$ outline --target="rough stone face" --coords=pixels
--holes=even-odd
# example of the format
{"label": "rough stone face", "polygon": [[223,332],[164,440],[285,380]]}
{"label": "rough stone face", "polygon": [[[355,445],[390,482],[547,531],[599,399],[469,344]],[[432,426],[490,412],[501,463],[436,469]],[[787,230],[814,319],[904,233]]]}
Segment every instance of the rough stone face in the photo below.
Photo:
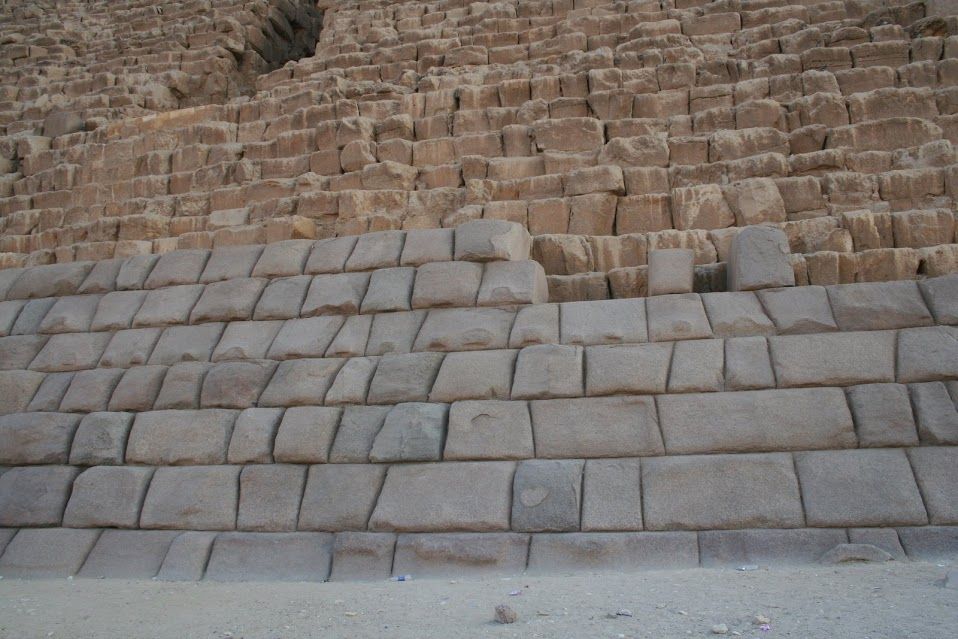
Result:
{"label": "rough stone face", "polygon": [[396,541],[393,569],[394,574],[410,574],[433,578],[458,576],[464,573],[488,575],[521,573],[525,569],[529,539],[527,535],[511,533],[487,533],[483,534],[463,533],[434,533],[430,534],[400,534]]}
{"label": "rough stone face", "polygon": [[249,408],[239,413],[235,421],[227,453],[227,461],[232,464],[239,463],[269,463],[273,462],[272,453],[272,447],[279,423],[284,413],[283,409],[277,408]]}
{"label": "rough stone face", "polygon": [[648,339],[653,342],[664,341],[698,339],[712,336],[712,330],[699,294],[690,293],[678,295],[663,295],[647,299],[648,323]]}
{"label": "rough stone face", "polygon": [[455,243],[454,260],[461,261],[486,262],[501,260],[528,260],[531,247],[531,236],[523,227],[515,223],[502,220],[475,220],[455,227]]}
{"label": "rough stone face", "polygon": [[517,360],[512,389],[512,399],[533,399],[559,397],[574,397],[583,395],[583,347],[551,344],[529,346],[520,351]]}
{"label": "rough stone face", "polygon": [[211,365],[204,362],[182,362],[170,366],[164,379],[163,385],[154,403],[154,408],[158,410],[169,409],[190,409],[199,407],[200,392],[203,380]]}
{"label": "rough stone face", "polygon": [[459,401],[451,405],[449,413],[448,427],[443,456],[444,460],[474,460],[521,459],[535,456],[530,413],[526,402],[490,401]]}
{"label": "rough stone face", "polygon": [[303,304],[309,286],[314,278],[308,275],[302,275],[270,280],[259,299],[253,314],[253,320],[274,320],[289,319],[297,317]]}
{"label": "rough stone face", "polygon": [[958,496],[955,492],[954,487],[958,481],[958,465],[956,457],[956,449],[951,447],[923,447],[909,449],[907,452],[928,511],[930,523],[936,525],[948,524],[953,526],[958,520]]}
{"label": "rough stone face", "polygon": [[156,470],[143,504],[140,520],[140,528],[210,530],[232,530],[235,526],[238,498],[239,475],[241,466],[189,466],[185,467],[161,467]]}
{"label": "rough stone face", "polygon": [[254,309],[268,281],[262,278],[237,278],[213,283],[206,286],[190,315],[190,322],[194,324],[211,321],[247,320],[252,318]]}
{"label": "rough stone face", "polygon": [[322,581],[328,578],[331,564],[333,539],[332,535],[320,533],[225,533],[217,536],[214,541],[205,578],[215,581]]}
{"label": "rough stone face", "polygon": [[204,379],[200,399],[200,405],[205,408],[228,408],[243,409],[255,405],[277,367],[277,363],[267,360],[225,362],[216,364],[209,370]]}
{"label": "rough stone face", "polygon": [[[510,338],[510,329],[516,319],[516,313],[501,309],[482,308],[473,310],[459,309],[442,309],[429,311],[412,348],[413,351],[462,351],[506,348]],[[522,310],[540,308],[537,306],[528,306]]]}
{"label": "rough stone face", "polygon": [[654,401],[649,397],[627,397],[532,401],[530,405],[537,456],[546,458],[635,456],[663,454],[663,450]]}
{"label": "rough stone face", "polygon": [[69,458],[71,464],[84,466],[117,465],[124,463],[127,438],[135,416],[131,413],[117,412],[95,412],[85,415],[80,421],[73,438]]}
{"label": "rough stone face", "polygon": [[910,382],[931,381],[958,377],[958,329],[951,327],[930,327],[926,328],[906,329],[899,332],[897,365],[899,381]]}
{"label": "rough stone face", "polygon": [[794,288],[771,289],[761,290],[756,293],[764,308],[771,318],[780,334],[818,333],[838,330],[829,302],[829,297],[824,287],[818,286],[803,286]]}
{"label": "rough stone face", "polygon": [[80,570],[79,576],[89,578],[103,578],[148,579],[154,577],[161,567],[172,541],[179,533],[175,531],[153,531],[107,530],[100,536]]}
{"label": "rough stone face", "polygon": [[691,249],[678,249],[663,249],[652,251],[648,254],[649,267],[648,274],[648,294],[652,296],[656,295],[690,293],[693,291],[693,275],[694,253]]}
{"label": "rough stone face", "polygon": [[955,404],[946,387],[940,382],[929,382],[908,385],[915,414],[919,437],[922,443],[934,445],[945,445],[958,443],[958,412]]}
{"label": "rough stone face", "polygon": [[78,468],[67,466],[32,466],[12,468],[0,475],[0,526],[22,527],[60,525],[65,506],[70,495],[72,484],[79,472]]}
{"label": "rough stone face", "polygon": [[240,475],[239,484],[239,504],[236,525],[237,529],[253,531],[295,531],[299,511],[300,501],[307,470],[302,466],[279,464],[269,465],[252,465],[244,467]]}
{"label": "rough stone face", "polygon": [[646,306],[643,300],[609,300],[601,301],[564,303],[560,305],[560,324],[561,340],[563,344],[583,345],[602,344],[632,343],[649,341],[646,325]]}
{"label": "rough stone face", "polygon": [[[291,319],[284,322],[269,345],[267,356],[271,359],[281,360],[310,357],[315,358],[323,357],[344,322],[344,318],[337,316],[322,316],[300,319]],[[230,328],[235,325],[231,323]]]}
{"label": "rough stone face", "polygon": [[842,331],[893,329],[928,325],[933,323],[932,316],[925,305],[916,282],[900,281],[894,282],[859,284],[844,284],[827,287],[828,295],[837,324]]}
{"label": "rough stone face", "polygon": [[132,321],[132,327],[163,326],[186,324],[194,307],[205,289],[204,285],[192,284],[152,290],[148,293]]}
{"label": "rough stone face", "polygon": [[186,531],[176,536],[170,545],[156,578],[161,581],[198,581],[203,577],[210,551],[217,533],[193,531]]}
{"label": "rough stone face", "polygon": [[447,404],[413,403],[398,404],[389,411],[382,427],[376,436],[369,454],[369,462],[387,462],[437,461],[441,460],[448,408]]}
{"label": "rough stone face", "polygon": [[707,392],[722,391],[724,384],[724,340],[689,340],[677,342],[673,349],[672,363],[669,374],[668,391],[672,393]]}
{"label": "rough stone face", "polygon": [[695,533],[685,532],[630,532],[626,533],[588,533],[534,534],[530,545],[528,571],[532,574],[567,570],[588,571],[616,571],[642,569],[657,569],[683,567],[698,567],[698,546]]}
{"label": "rough stone face", "polygon": [[451,262],[434,262],[421,265],[415,272],[415,283],[412,293],[411,304],[412,308],[467,307],[475,305],[482,279],[483,265],[469,262]]}
{"label": "rough stone face", "polygon": [[389,533],[341,532],[335,536],[333,552],[333,564],[330,581],[380,581],[388,578],[391,573],[396,536]]}
{"label": "rough stone face", "polygon": [[393,408],[386,406],[345,406],[343,413],[329,457],[330,463],[365,463],[369,461],[369,455],[373,442],[382,426],[388,413]]}
{"label": "rough stone face", "polygon": [[728,264],[728,288],[733,291],[744,291],[795,285],[794,273],[788,259],[789,252],[788,242],[784,232],[773,227],[761,226],[748,226],[733,238]]}
{"label": "rough stone face", "polygon": [[634,531],[643,529],[642,515],[640,459],[588,459],[585,464],[582,492],[582,513],[581,530],[586,531]]}
{"label": "rough stone face", "polygon": [[865,384],[850,387],[846,390],[848,401],[854,417],[860,447],[913,446],[918,444],[918,438],[907,386],[897,384]]}
{"label": "rough stone face", "polygon": [[700,295],[712,329],[716,337],[729,337],[771,335],[776,334],[776,327],[766,313],[756,294],[752,292],[717,292]]}
{"label": "rough stone face", "polygon": [[374,404],[426,401],[444,357],[443,353],[409,353],[407,354],[387,354],[382,357],[370,385],[367,402]]}
{"label": "rough stone face", "polygon": [[769,358],[768,345],[766,339],[762,337],[740,337],[725,340],[725,390],[732,391],[771,388],[777,385]]}
{"label": "rough stone face", "polygon": [[360,404],[365,402],[371,380],[379,363],[379,357],[371,357],[367,358],[351,358],[343,365],[329,389],[324,400],[326,405],[355,404]]}
{"label": "rough stone face", "polygon": [[166,366],[142,366],[127,370],[120,379],[114,390],[108,405],[110,411],[145,411],[151,409],[162,385],[167,370]]}
{"label": "rough stone face", "polygon": [[891,382],[895,380],[895,350],[896,336],[893,331],[871,331],[795,336],[778,336],[769,338],[771,358],[779,386],[842,386],[852,384],[876,382]]}
{"label": "rough stone face", "polygon": [[555,343],[559,342],[559,304],[541,304],[522,307],[517,313],[513,322],[508,344],[510,348],[521,348],[529,345]]}
{"label": "rough stone face", "polygon": [[210,254],[208,250],[183,250],[166,254],[161,256],[145,281],[144,288],[149,289],[157,289],[171,286],[196,283],[204,269]]}
{"label": "rough stone face", "polygon": [[226,462],[226,454],[237,411],[217,409],[213,410],[179,411],[153,411],[138,414],[135,419],[129,437],[126,453],[126,462],[165,466],[171,465],[221,464]]}
{"label": "rough stone face", "polygon": [[450,402],[467,399],[509,399],[514,365],[518,353],[514,350],[497,350],[446,354],[429,396],[431,402]]}
{"label": "rough stone face", "polygon": [[806,528],[795,530],[765,530],[761,529],[741,530],[704,531],[698,533],[702,567],[740,566],[750,564],[759,565],[780,565],[816,563],[822,555],[836,545],[847,542],[845,531],[841,529],[821,529]]}
{"label": "rough stone face", "polygon": [[159,339],[149,358],[148,363],[153,364],[173,365],[179,362],[206,362],[210,360],[213,351],[223,331],[224,326],[220,323],[210,323],[198,326],[174,326],[165,329]]}
{"label": "rough stone face", "polygon": [[948,275],[946,276],[921,280],[919,284],[925,299],[938,324],[958,324],[958,275]]}
{"label": "rough stone face", "polygon": [[0,571],[4,576],[18,578],[40,578],[63,577],[77,574],[101,533],[99,530],[93,530],[62,528],[51,529],[23,529],[10,541],[0,559]]}
{"label": "rough stone face", "polygon": [[590,396],[623,394],[624,393],[664,393],[666,389],[667,379],[672,352],[672,343],[654,343],[647,344],[600,346],[590,346],[585,349],[586,371],[586,394]]}
{"label": "rough stone face", "polygon": [[111,466],[96,466],[86,470],[76,478],[71,496],[63,516],[63,525],[73,527],[99,527],[132,528],[137,527],[141,505],[153,473],[153,468],[143,467]]}
{"label": "rough stone face", "polygon": [[580,460],[525,460],[518,464],[514,478],[511,526],[515,531],[545,531],[554,532],[578,530],[581,499],[582,472],[584,463]]}
{"label": "rough stone face", "polygon": [[278,406],[296,406],[321,404],[329,387],[333,382],[345,360],[339,359],[300,359],[280,362],[265,389],[259,397],[258,404],[265,407]]}
{"label": "rough stone face", "polygon": [[107,410],[113,391],[125,373],[123,369],[106,369],[80,370],[74,375],[69,387],[60,404],[60,409],[69,412],[87,412]]}
{"label": "rough stone face", "polygon": [[341,414],[341,409],[335,408],[305,406],[286,409],[275,438],[273,449],[273,456],[276,462],[301,463],[324,463],[328,461],[330,448],[333,442]]}
{"label": "rough stone face", "polygon": [[387,467],[365,464],[336,464],[311,466],[301,506],[298,525],[300,530],[341,531],[360,531],[365,529],[383,485]]}
{"label": "rough stone face", "polygon": [[285,240],[267,245],[264,249],[251,274],[254,277],[265,277],[292,276],[302,274],[307,259],[314,243],[309,240]]}
{"label": "rough stone face", "polygon": [[366,356],[377,356],[392,353],[407,353],[413,350],[414,341],[426,317],[426,311],[418,311],[375,314],[369,331],[365,351]]}
{"label": "rough stone face", "polygon": [[59,413],[16,413],[0,417],[0,463],[13,465],[65,463],[70,453],[70,447],[80,419],[78,415]]}
{"label": "rough stone face", "polygon": [[314,277],[300,312],[301,317],[308,317],[316,315],[349,315],[359,313],[370,279],[370,273],[341,273],[343,274],[319,275]]}
{"label": "rough stone face", "polygon": [[549,299],[549,290],[545,272],[539,263],[531,260],[505,262],[494,262],[486,265],[476,301],[477,306],[490,306],[546,303]]}

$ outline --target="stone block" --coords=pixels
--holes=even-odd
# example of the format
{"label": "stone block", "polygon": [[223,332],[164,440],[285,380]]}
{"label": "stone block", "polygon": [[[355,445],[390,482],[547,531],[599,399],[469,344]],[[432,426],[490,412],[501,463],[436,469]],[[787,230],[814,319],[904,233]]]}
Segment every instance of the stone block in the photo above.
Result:
{"label": "stone block", "polygon": [[452,353],[446,354],[430,393],[429,400],[433,402],[450,402],[469,399],[509,399],[514,365],[518,351],[514,350],[493,350]]}
{"label": "stone block", "polygon": [[667,378],[673,347],[671,343],[651,343],[649,344],[628,344],[605,346],[590,346],[585,349],[586,373],[586,395],[592,396],[609,395],[628,393],[666,393]]}
{"label": "stone block", "polygon": [[218,409],[206,410],[162,410],[146,412],[137,414],[130,432],[126,450],[126,462],[156,465],[224,464],[237,411]]}
{"label": "stone block", "polygon": [[953,274],[940,277],[926,279],[919,281],[919,286],[928,305],[938,324],[958,324],[958,274]]}
{"label": "stone block", "polygon": [[528,573],[537,574],[564,571],[616,572],[624,570],[692,568],[698,567],[698,546],[695,532],[656,532],[584,533],[536,534],[532,536],[529,553]]}
{"label": "stone block", "polygon": [[848,402],[853,414],[860,447],[909,446],[918,445],[918,437],[907,387],[899,384],[865,384],[846,388]]}
{"label": "stone block", "polygon": [[515,462],[496,462],[446,462],[438,464],[420,464],[394,465],[389,468],[380,496],[369,522],[369,529],[373,531],[470,532],[509,531],[511,491]]}
{"label": "stone block", "polygon": [[365,355],[370,356],[376,356],[391,353],[407,353],[413,350],[414,342],[426,317],[426,311],[422,310],[407,312],[385,313],[375,315],[369,332]]}
{"label": "stone block", "polygon": [[895,381],[895,352],[896,334],[892,330],[791,336],[775,336],[769,338],[771,357],[779,387],[802,386],[840,386],[865,383],[890,382]]}
{"label": "stone block", "polygon": [[342,237],[325,239],[315,242],[305,266],[304,272],[308,274],[331,273],[338,273],[343,271],[347,260],[354,249],[357,239],[355,235]]}
{"label": "stone block", "polygon": [[396,542],[393,574],[411,574],[429,578],[471,576],[520,575],[525,569],[529,539],[527,535],[512,533],[454,533],[450,534],[435,533],[431,534],[400,534]]}
{"label": "stone block", "polygon": [[434,262],[446,262],[454,259],[454,241],[455,229],[443,228],[441,229],[414,229],[407,232],[400,263],[403,265],[418,266]]}
{"label": "stone block", "polygon": [[582,531],[633,531],[642,530],[641,477],[639,459],[590,459],[585,462],[583,485],[581,527]]}
{"label": "stone block", "polygon": [[34,371],[14,370],[12,371],[0,371],[0,415],[4,415],[24,411],[45,379],[45,375]]}
{"label": "stone block", "polygon": [[62,413],[17,413],[0,416],[0,464],[20,465],[27,464],[47,464],[66,463],[71,443],[79,421],[79,416]]}
{"label": "stone block", "polygon": [[751,452],[843,448],[850,448],[856,445],[853,423],[842,390],[831,388],[752,391],[658,396],[657,403],[666,452],[671,455],[719,452]]}
{"label": "stone block", "polygon": [[268,281],[262,278],[237,278],[208,284],[190,314],[190,323],[194,324],[215,321],[247,320],[252,318],[255,307]]}
{"label": "stone block", "polygon": [[646,324],[646,310],[644,300],[634,299],[630,300],[612,300],[561,303],[560,320],[561,343],[565,344],[584,345],[629,343],[644,342],[648,340]]}
{"label": "stone block", "polygon": [[42,322],[47,313],[56,302],[56,298],[42,298],[27,301],[21,310],[10,332],[13,335],[25,335],[37,333]]}
{"label": "stone block", "polygon": [[698,533],[701,556],[701,566],[706,567],[738,567],[743,565],[780,566],[816,563],[822,555],[832,548],[847,541],[845,530],[804,528],[793,530],[764,530],[760,529],[742,530],[702,531]]}
{"label": "stone block", "polygon": [[416,269],[415,282],[411,302],[412,308],[467,307],[475,306],[483,272],[483,265],[469,262],[459,262],[449,261],[423,264]]}
{"label": "stone block", "polygon": [[530,404],[535,444],[536,456],[541,458],[602,457],[657,455],[664,452],[654,403],[650,397],[621,397],[536,401]]}
{"label": "stone block", "polygon": [[277,366],[275,362],[268,360],[255,360],[249,361],[225,362],[214,365],[208,372],[204,380],[199,405],[204,408],[232,408],[241,409],[254,406]]}
{"label": "stone block", "polygon": [[712,330],[700,296],[694,293],[677,295],[662,295],[646,300],[648,319],[649,340],[654,342],[705,338],[712,336]]}
{"label": "stone block", "polygon": [[718,337],[737,337],[767,335],[772,335],[776,333],[775,325],[766,313],[755,292],[717,292],[702,294],[701,298],[713,332]]}
{"label": "stone block", "polygon": [[349,358],[340,370],[328,391],[324,401],[325,405],[360,404],[365,403],[369,387],[379,361],[378,357]]}
{"label": "stone block", "polygon": [[765,310],[771,318],[780,334],[796,334],[828,332],[838,330],[829,302],[828,294],[823,286],[803,286],[794,288],[770,289],[757,291],[757,295]]}
{"label": "stone block", "polygon": [[261,581],[322,582],[328,578],[331,564],[333,539],[332,535],[320,533],[224,533],[217,536],[213,544],[205,578],[214,581]]}
{"label": "stone block", "polygon": [[137,290],[142,289],[147,278],[155,266],[161,255],[134,255],[124,260],[117,274],[116,281],[116,288],[118,291],[129,290]]}
{"label": "stone block", "polygon": [[75,294],[93,267],[93,262],[69,262],[65,263],[43,265],[24,269],[7,290],[5,299],[27,299],[49,297],[57,297]]}
{"label": "stone block", "polygon": [[161,567],[172,542],[180,534],[175,531],[151,531],[107,530],[99,537],[77,576],[90,578],[150,579],[158,573]]}
{"label": "stone block", "polygon": [[549,300],[549,290],[544,270],[538,262],[527,260],[523,261],[501,262],[491,263],[485,266],[482,283],[479,289],[476,302],[478,306],[491,306],[521,304],[535,304],[544,303]]}
{"label": "stone block", "polygon": [[521,349],[518,356],[511,395],[513,399],[538,399],[564,397],[578,397],[584,395],[583,350],[582,346],[575,346],[552,344],[532,345]]}
{"label": "stone block", "polygon": [[183,467],[161,467],[156,470],[142,507],[140,522],[140,528],[208,530],[232,530],[235,526],[238,499],[239,475],[242,468],[238,466],[187,466]]}
{"label": "stone block", "polygon": [[919,438],[923,444],[940,445],[951,445],[958,444],[958,414],[955,404],[946,387],[942,382],[926,382],[922,383],[909,384],[909,389],[916,419]]}
{"label": "stone block", "polygon": [[515,317],[509,339],[509,348],[520,348],[531,345],[557,343],[559,339],[559,304],[540,304],[520,308]]}
{"label": "stone block", "polygon": [[329,457],[330,463],[367,463],[373,443],[392,407],[384,406],[346,406],[344,410]]}
{"label": "stone block", "polygon": [[345,265],[345,271],[364,271],[399,266],[400,259],[405,240],[405,231],[381,231],[361,235],[357,240],[355,247]]}
{"label": "stone block", "polygon": [[133,318],[131,326],[136,327],[177,325],[187,323],[191,312],[205,289],[205,285],[193,284],[165,288],[149,292]]}
{"label": "stone block", "polygon": [[525,402],[493,401],[456,401],[450,408],[443,460],[486,460],[531,458],[535,454],[530,413]]}
{"label": "stone block", "polygon": [[171,366],[180,362],[208,362],[217,343],[223,333],[224,325],[220,323],[212,323],[196,326],[176,326],[165,328],[149,357],[148,364],[161,364]]}
{"label": "stone block", "polygon": [[284,321],[236,321],[228,323],[211,356],[213,362],[236,360],[253,360],[266,358],[267,352],[275,337],[284,325]]}
{"label": "stone block", "polygon": [[958,524],[958,497],[954,488],[958,483],[958,449],[951,447],[922,447],[909,449],[907,452],[926,506],[931,525]]}
{"label": "stone block", "polygon": [[216,533],[195,531],[187,531],[176,535],[170,546],[155,579],[162,581],[199,581],[203,576]]}
{"label": "stone block", "polygon": [[430,311],[426,317],[412,347],[413,351],[463,351],[487,349],[502,349],[508,346],[510,330],[517,314],[509,310],[480,308],[481,309],[443,309]]}
{"label": "stone block", "polygon": [[411,309],[410,305],[413,288],[413,282],[416,275],[417,269],[410,267],[392,267],[373,271],[360,309],[362,313],[371,313],[397,311],[407,311]]}
{"label": "stone block", "polygon": [[274,443],[273,456],[276,462],[299,463],[326,463],[329,458],[329,452],[333,442],[342,411],[337,408],[309,406],[300,406],[286,410],[277,432]]}
{"label": "stone block", "polygon": [[213,249],[202,273],[199,279],[199,283],[209,283],[230,280],[236,278],[248,278],[250,274],[262,254],[264,247],[260,245],[248,245],[244,246],[224,246]]}
{"label": "stone block", "polygon": [[367,315],[363,316],[348,316],[327,350],[326,357],[357,357],[365,354],[374,316]]}
{"label": "stone block", "polygon": [[748,226],[733,238],[728,263],[728,288],[733,291],[744,291],[795,285],[794,273],[789,261],[789,248],[787,238],[781,229],[767,226]]}
{"label": "stone block", "polygon": [[693,275],[694,253],[691,249],[675,248],[677,249],[662,249],[649,252],[648,259],[648,296],[670,294],[691,293],[693,289]]}
{"label": "stone block", "polygon": [[[57,410],[72,381],[75,372],[63,372],[46,374],[26,408],[26,412],[51,412]],[[13,401],[22,401],[24,397],[15,397]]]}
{"label": "stone block", "polygon": [[898,535],[909,558],[925,561],[947,561],[953,559],[958,549],[958,527],[950,526],[922,526],[897,528]]}
{"label": "stone block", "polygon": [[444,353],[406,353],[404,354],[387,354],[382,357],[371,382],[366,402],[372,404],[388,404],[404,402],[426,402],[444,357]]}
{"label": "stone block", "polygon": [[311,275],[300,275],[270,280],[259,299],[253,314],[253,320],[272,320],[289,319],[298,317],[308,289],[313,279]]}
{"label": "stone block", "polygon": [[0,526],[21,527],[60,525],[65,507],[69,498],[74,480],[79,473],[80,469],[68,466],[54,466],[31,466],[10,468],[0,476]]}
{"label": "stone block", "polygon": [[126,368],[146,364],[161,336],[164,329],[160,328],[140,328],[116,331],[112,337],[99,360],[99,366],[104,367]]}
{"label": "stone block", "polygon": [[161,255],[143,285],[144,289],[152,289],[197,283],[205,267],[210,254],[209,250],[180,250]]}
{"label": "stone block", "polygon": [[484,219],[470,221],[456,227],[454,243],[455,249],[454,258],[457,261],[487,262],[504,260],[508,261],[529,260],[532,241],[528,231],[520,224],[503,220]]}
{"label": "stone block", "polygon": [[97,369],[78,371],[74,376],[69,387],[60,404],[60,410],[67,412],[84,412],[103,411],[107,410],[110,399],[115,388],[126,371],[122,369],[112,369],[102,368]]}
{"label": "stone block", "polygon": [[[274,332],[275,339],[262,339],[263,332],[261,327],[258,331],[264,352],[268,347],[268,353],[264,353],[269,359],[282,360],[307,357],[322,358],[345,321],[342,316],[322,316],[301,319],[291,319],[279,324]],[[272,326],[273,322],[257,322],[250,325],[250,334],[259,326],[267,325]],[[221,344],[226,338],[234,324],[230,324]]]}
{"label": "stone block", "polygon": [[136,528],[139,521],[139,512],[154,470],[153,468],[124,466],[96,466],[83,471],[74,481],[71,495],[63,516],[64,526],[87,528],[98,527],[125,528]]}
{"label": "stone block", "polygon": [[311,284],[300,313],[304,317],[309,317],[317,315],[347,315],[359,313],[363,298],[365,296],[370,279],[370,273],[338,273],[340,274],[319,275],[315,276]]}
{"label": "stone block", "polygon": [[699,229],[717,229],[735,226],[735,217],[728,205],[719,186],[712,183],[692,186],[682,187],[672,189],[672,204],[673,220],[676,229],[682,230]]}
{"label": "stone block", "polygon": [[343,464],[315,465],[310,467],[299,518],[299,530],[340,531],[348,530],[357,531],[365,530],[371,514],[379,496],[387,470],[385,466],[365,464]]}
{"label": "stone block", "polygon": [[198,408],[202,383],[205,376],[211,365],[204,362],[181,362],[171,366],[168,370],[158,396],[154,403],[154,409],[158,410],[175,409],[191,409]]}
{"label": "stone block", "polygon": [[296,529],[301,497],[307,471],[304,466],[281,464],[245,466],[240,474],[239,485],[239,503],[236,527],[240,530],[267,532],[272,531],[292,531]]}
{"label": "stone block", "polygon": [[725,390],[733,391],[772,388],[776,387],[776,379],[770,361],[767,342],[764,337],[739,337],[725,339],[725,371],[724,376]]}
{"label": "stone block", "polygon": [[69,456],[70,464],[84,466],[117,465],[124,463],[127,438],[135,416],[131,413],[115,412],[94,412],[83,416],[72,439],[72,444]]}
{"label": "stone block", "polygon": [[23,529],[9,542],[0,560],[0,573],[9,578],[45,578],[64,577],[76,575],[102,532],[98,530],[91,530],[60,528],[47,528],[45,529]]}
{"label": "stone block", "polygon": [[46,314],[38,329],[38,333],[53,333],[86,332],[90,330],[90,326],[101,297],[96,295],[58,297],[56,301]]}
{"label": "stone block", "polygon": [[897,531],[892,528],[851,528],[847,530],[850,543],[855,544],[866,544],[874,546],[890,554],[894,559],[901,560],[906,558],[905,552],[899,539]]}
{"label": "stone block", "polygon": [[383,462],[438,461],[442,458],[442,450],[445,434],[448,406],[444,404],[436,404],[412,402],[399,404],[393,407],[386,416],[384,424],[375,438],[369,454],[369,461],[376,463]]}
{"label": "stone block", "polygon": [[837,324],[842,331],[894,329],[929,325],[933,323],[932,316],[925,305],[916,281],[898,281],[894,282],[843,284],[826,287],[828,295]]}
{"label": "stone block", "polygon": [[10,335],[17,318],[21,311],[27,303],[25,300],[13,300],[9,301],[4,301],[0,302],[0,337],[4,337]]}
{"label": "stone block", "polygon": [[260,396],[258,404],[265,407],[317,405],[322,403],[326,393],[344,362],[342,359],[299,359],[280,362],[268,384]]}
{"label": "stone block", "polygon": [[258,463],[268,464],[273,462],[272,452],[273,444],[279,423],[285,410],[279,408],[248,408],[239,413],[234,424],[227,452],[227,462],[233,464]]}
{"label": "stone block", "polygon": [[757,528],[795,528],[804,525],[802,502],[791,454],[767,454],[689,456],[646,459],[642,463],[642,481],[645,527],[650,530]]}
{"label": "stone block", "polygon": [[954,378],[958,377],[958,328],[940,326],[900,330],[898,336],[897,372],[899,382],[915,382]]}
{"label": "stone block", "polygon": [[[26,369],[43,347],[49,337],[38,335],[17,335],[0,338],[0,369],[9,370]],[[24,399],[21,395],[18,400],[23,401]]]}
{"label": "stone block", "polygon": [[293,276],[303,274],[306,261],[313,247],[314,242],[310,240],[295,239],[297,240],[285,240],[267,244],[251,273],[252,277],[271,277]]}
{"label": "stone block", "polygon": [[330,581],[382,581],[390,577],[396,540],[396,535],[388,533],[342,532],[335,535],[332,570],[330,577]]}
{"label": "stone block", "polygon": [[695,340],[675,342],[669,375],[668,392],[673,393],[702,392],[716,392],[724,389],[724,340]]}
{"label": "stone block", "polygon": [[163,380],[168,368],[164,366],[141,366],[126,370],[113,391],[108,407],[109,411],[144,411],[151,410],[162,385]]}
{"label": "stone block", "polygon": [[73,333],[52,335],[30,365],[30,369],[49,372],[76,370],[94,368],[98,362],[112,336],[112,333]]}
{"label": "stone block", "polygon": [[808,525],[813,526],[880,526],[926,524],[928,519],[920,494],[904,451],[899,449],[866,449],[842,451],[819,451],[795,454],[795,466],[799,476]]}

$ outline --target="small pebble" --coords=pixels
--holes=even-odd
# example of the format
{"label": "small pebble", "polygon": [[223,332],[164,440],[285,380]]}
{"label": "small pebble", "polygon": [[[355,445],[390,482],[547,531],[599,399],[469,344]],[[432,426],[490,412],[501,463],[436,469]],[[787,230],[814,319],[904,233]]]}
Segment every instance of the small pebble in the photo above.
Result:
{"label": "small pebble", "polygon": [[618,616],[629,617],[633,617],[633,612],[627,609],[620,609],[615,613],[617,617]]}
{"label": "small pebble", "polygon": [[517,618],[517,613],[510,607],[504,604],[496,605],[495,612],[495,619],[498,623],[505,624],[510,624],[516,622]]}
{"label": "small pebble", "polygon": [[728,633],[728,627],[724,624],[716,624],[711,627],[712,634],[724,635]]}
{"label": "small pebble", "polygon": [[770,618],[762,614],[758,614],[754,616],[752,621],[753,625],[761,625],[770,623]]}

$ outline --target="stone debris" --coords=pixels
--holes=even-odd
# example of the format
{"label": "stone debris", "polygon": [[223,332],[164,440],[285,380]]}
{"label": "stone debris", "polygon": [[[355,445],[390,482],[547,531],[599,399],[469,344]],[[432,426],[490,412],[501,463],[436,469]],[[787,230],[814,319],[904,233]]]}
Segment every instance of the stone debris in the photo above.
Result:
{"label": "stone debris", "polygon": [[516,622],[518,618],[517,612],[510,607],[504,604],[500,604],[495,607],[495,622],[502,624],[511,624]]}

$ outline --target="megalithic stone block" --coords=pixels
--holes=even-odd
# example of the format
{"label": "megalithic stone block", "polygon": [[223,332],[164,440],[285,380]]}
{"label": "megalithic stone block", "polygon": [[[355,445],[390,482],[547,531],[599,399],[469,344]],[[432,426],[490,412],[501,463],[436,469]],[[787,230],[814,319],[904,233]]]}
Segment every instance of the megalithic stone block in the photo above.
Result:
{"label": "megalithic stone block", "polygon": [[732,242],[728,266],[728,290],[733,291],[746,291],[795,285],[794,272],[789,261],[790,250],[787,237],[784,232],[776,228],[767,226],[749,226],[736,235]]}

